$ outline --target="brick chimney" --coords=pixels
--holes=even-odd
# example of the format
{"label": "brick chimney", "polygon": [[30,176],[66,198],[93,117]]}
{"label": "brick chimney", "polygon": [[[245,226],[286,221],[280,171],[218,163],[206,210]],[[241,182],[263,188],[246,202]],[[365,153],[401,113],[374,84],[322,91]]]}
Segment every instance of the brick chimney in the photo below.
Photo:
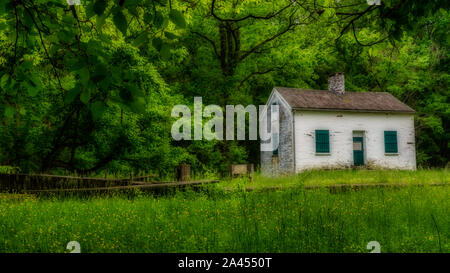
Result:
{"label": "brick chimney", "polygon": [[340,72],[337,72],[329,77],[328,80],[328,90],[338,95],[343,95],[345,92],[345,80],[344,73]]}

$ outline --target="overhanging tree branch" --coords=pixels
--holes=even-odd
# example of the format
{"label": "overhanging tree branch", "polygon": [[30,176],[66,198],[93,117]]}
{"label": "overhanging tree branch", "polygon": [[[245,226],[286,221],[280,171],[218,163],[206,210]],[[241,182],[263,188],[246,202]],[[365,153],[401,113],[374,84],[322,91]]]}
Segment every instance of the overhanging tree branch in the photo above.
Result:
{"label": "overhanging tree branch", "polygon": [[29,15],[31,18],[34,25],[38,31],[39,36],[41,44],[43,48],[47,58],[49,61],[53,69],[53,71],[58,82],[58,84],[61,89],[61,90],[65,90],[62,85],[61,81],[56,69],[56,64],[54,64],[49,54],[42,35],[42,31],[39,27],[37,23],[29,9],[24,5],[25,6],[23,6],[25,10]]}
{"label": "overhanging tree branch", "polygon": [[379,6],[375,6],[373,5],[371,6],[370,6],[363,11],[361,12],[350,13],[344,12],[338,12],[336,13],[337,15],[354,16],[342,29],[337,39],[335,40],[339,40],[344,34],[347,30],[349,28],[353,25],[354,21],[355,22],[364,15],[374,10],[379,8]]}
{"label": "overhanging tree branch", "polygon": [[389,36],[386,37],[376,41],[368,44],[364,44],[359,41],[357,37],[354,23],[352,23],[352,30],[355,41],[361,46],[371,46],[382,42],[389,38]]}
{"label": "overhanging tree branch", "polygon": [[207,36],[196,31],[192,31],[190,32],[199,36],[207,41],[212,45],[214,52],[217,57],[219,57],[219,55],[215,42],[211,39],[207,37]]}
{"label": "overhanging tree branch", "polygon": [[247,57],[266,44],[281,36],[289,31],[294,29],[297,25],[305,24],[308,19],[312,18],[312,12],[305,21],[306,22],[294,22],[296,21],[292,18],[296,12],[297,11],[294,11],[289,18],[289,23],[287,27],[281,31],[266,39],[262,41],[250,49],[244,52],[240,58],[240,61],[244,60]]}
{"label": "overhanging tree branch", "polygon": [[284,64],[283,66],[275,67],[268,69],[264,71],[256,71],[252,72],[248,75],[242,80],[241,81],[238,86],[237,89],[240,89],[244,83],[250,79],[252,77],[258,75],[262,75],[275,71],[280,70],[284,68]]}
{"label": "overhanging tree branch", "polygon": [[251,18],[254,19],[262,19],[267,20],[272,18],[283,12],[285,10],[292,6],[296,1],[293,1],[276,12],[270,13],[264,16],[259,16],[251,14],[245,16],[241,18],[233,19],[235,18],[222,18],[217,15],[214,10],[215,8],[215,4],[216,0],[212,0],[211,5],[210,12],[211,10],[211,15],[218,20],[224,22],[238,22],[246,20]]}

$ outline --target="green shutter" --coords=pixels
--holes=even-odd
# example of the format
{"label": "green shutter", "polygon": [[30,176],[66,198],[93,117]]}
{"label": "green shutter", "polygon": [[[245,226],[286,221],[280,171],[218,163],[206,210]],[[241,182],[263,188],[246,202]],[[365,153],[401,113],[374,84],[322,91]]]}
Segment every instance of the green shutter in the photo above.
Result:
{"label": "green shutter", "polygon": [[316,135],[316,153],[328,153],[330,152],[329,135],[329,130],[317,130],[315,131]]}
{"label": "green shutter", "polygon": [[385,153],[398,153],[397,135],[397,131],[385,131],[384,133],[385,149]]}

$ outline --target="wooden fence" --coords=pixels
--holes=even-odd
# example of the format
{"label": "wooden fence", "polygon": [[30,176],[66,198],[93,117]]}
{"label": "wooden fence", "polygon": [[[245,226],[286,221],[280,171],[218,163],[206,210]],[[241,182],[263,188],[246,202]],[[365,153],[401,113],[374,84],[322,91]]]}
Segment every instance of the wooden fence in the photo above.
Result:
{"label": "wooden fence", "polygon": [[218,180],[206,180],[182,182],[170,181],[149,181],[154,175],[116,179],[85,177],[51,175],[41,174],[0,174],[0,191],[5,192],[26,193],[70,191],[99,191],[120,190],[144,188],[147,189],[179,186],[182,187],[184,186],[218,182]]}

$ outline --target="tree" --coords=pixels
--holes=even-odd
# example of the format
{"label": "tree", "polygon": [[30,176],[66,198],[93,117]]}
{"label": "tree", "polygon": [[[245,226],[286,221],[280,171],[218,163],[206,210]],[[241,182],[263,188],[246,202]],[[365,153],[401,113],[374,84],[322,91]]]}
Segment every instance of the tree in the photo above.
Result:
{"label": "tree", "polygon": [[[97,153],[92,162],[82,162],[87,150],[95,148],[93,135],[101,131],[104,113],[114,116],[115,110],[120,112],[120,125],[125,128],[124,115],[142,115],[146,113],[152,92],[161,91],[157,89],[144,89],[151,78],[150,74],[141,75],[136,71],[143,67],[150,68],[150,73],[158,74],[154,67],[137,57],[139,49],[148,52],[151,39],[158,52],[157,57],[166,57],[170,52],[170,35],[186,26],[183,15],[166,1],[122,1],[90,0],[79,6],[68,5],[52,0],[7,0],[0,4],[2,59],[0,77],[2,102],[0,109],[4,114],[2,123],[5,136],[15,132],[10,145],[5,142],[4,163],[26,165],[20,162],[35,162],[27,167],[47,172],[51,169],[57,167],[84,172],[99,170],[111,161],[124,155],[134,143],[123,144],[127,132],[123,130],[110,140],[107,152]],[[33,132],[26,132],[26,128],[40,128]],[[152,87],[160,88],[164,83]],[[79,151],[85,151],[78,158]],[[30,137],[38,138],[37,142]],[[32,144],[39,144],[32,148]]]}

